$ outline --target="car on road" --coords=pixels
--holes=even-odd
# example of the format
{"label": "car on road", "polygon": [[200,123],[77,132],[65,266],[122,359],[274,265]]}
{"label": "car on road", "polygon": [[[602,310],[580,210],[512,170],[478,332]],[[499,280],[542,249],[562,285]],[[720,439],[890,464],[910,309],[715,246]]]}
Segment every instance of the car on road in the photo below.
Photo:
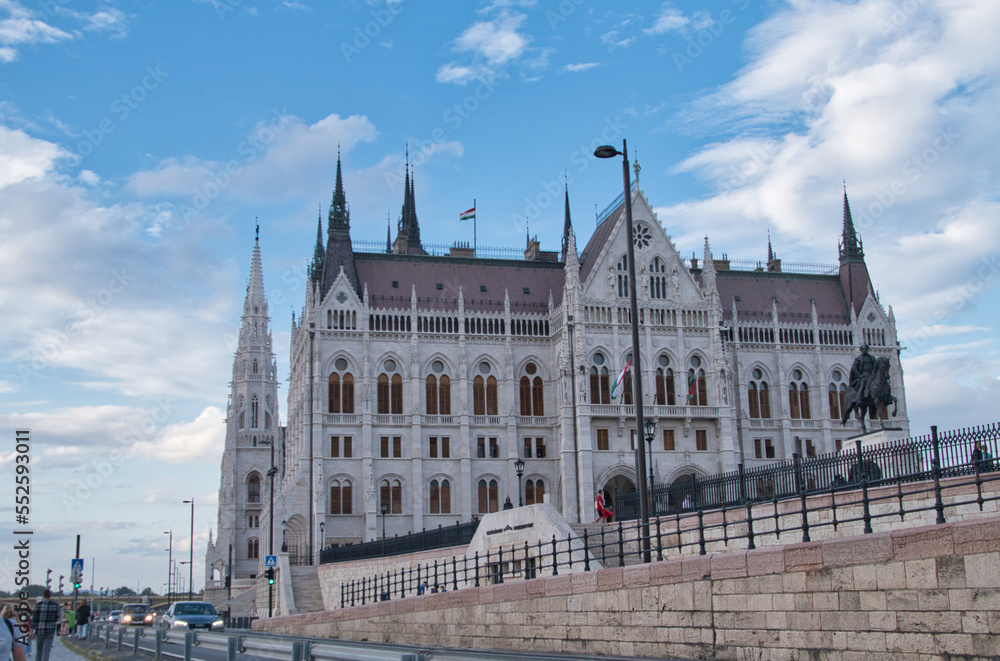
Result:
{"label": "car on road", "polygon": [[166,628],[189,629],[202,629],[214,631],[224,631],[224,621],[221,615],[217,613],[213,605],[207,602],[182,601],[172,604],[162,618],[162,626]]}
{"label": "car on road", "polygon": [[152,623],[153,619],[153,614],[150,609],[146,604],[137,603],[133,604],[128,604],[124,605],[121,612],[120,621],[121,625],[148,625]]}
{"label": "car on road", "polygon": [[108,616],[107,621],[111,623],[119,623],[122,610],[112,610]]}

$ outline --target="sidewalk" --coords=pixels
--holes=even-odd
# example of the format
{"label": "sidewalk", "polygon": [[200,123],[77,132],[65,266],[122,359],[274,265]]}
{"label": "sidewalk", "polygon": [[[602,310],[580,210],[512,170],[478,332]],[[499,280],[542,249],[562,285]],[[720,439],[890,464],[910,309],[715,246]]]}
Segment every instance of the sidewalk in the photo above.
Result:
{"label": "sidewalk", "polygon": [[[148,661],[152,658],[146,654],[132,655],[130,644],[120,652],[113,647],[105,648],[103,640],[97,643],[92,643],[74,637],[57,637],[49,661]],[[35,661],[30,657],[28,661]]]}

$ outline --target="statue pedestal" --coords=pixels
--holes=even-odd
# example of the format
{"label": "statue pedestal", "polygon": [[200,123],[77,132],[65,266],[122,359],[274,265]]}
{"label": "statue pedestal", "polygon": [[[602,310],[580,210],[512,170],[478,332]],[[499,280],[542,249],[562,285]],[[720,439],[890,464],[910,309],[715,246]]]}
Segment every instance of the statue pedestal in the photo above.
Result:
{"label": "statue pedestal", "polygon": [[[930,466],[929,459],[924,457],[922,452],[911,444],[904,442],[906,438],[903,429],[881,429],[855,437],[850,441],[860,441],[863,459],[861,468],[867,475],[869,480],[888,479],[922,472]],[[843,447],[842,452],[853,452],[857,447],[856,443],[852,442]]]}

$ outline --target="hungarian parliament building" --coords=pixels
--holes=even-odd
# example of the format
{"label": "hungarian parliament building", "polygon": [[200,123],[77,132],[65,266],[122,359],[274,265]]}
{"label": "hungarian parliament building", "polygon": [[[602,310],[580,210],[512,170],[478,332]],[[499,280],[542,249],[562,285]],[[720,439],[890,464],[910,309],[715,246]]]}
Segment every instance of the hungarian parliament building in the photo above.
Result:
{"label": "hungarian parliament building", "polygon": [[545,251],[530,237],[523,252],[487,252],[459,244],[449,249],[425,248],[421,241],[412,180],[407,169],[404,198],[395,238],[380,247],[351,242],[349,210],[338,158],[335,187],[325,229],[321,218],[302,311],[291,320],[290,372],[285,412],[280,413],[277,374],[258,238],[254,247],[229,395],[216,536],[206,552],[207,579],[220,580],[228,564],[236,581],[262,575],[265,555],[286,548],[291,564],[311,564],[319,549],[467,522],[512,503],[550,502],[570,524],[592,522],[598,492],[613,508],[615,496],[637,488],[635,445],[646,445],[657,486],[778,461],[834,452],[861,431],[856,420],[840,425],[852,362],[862,344],[891,362],[890,378],[900,409],[891,424],[909,434],[895,319],[873,290],[845,190],[838,266],[782,265],[767,238],[768,258],[756,264],[714,258],[707,237],[702,254],[682,259],[637,184],[631,189],[644,418],[656,422],[652,442],[636,432],[630,374],[620,395],[611,393],[632,352],[627,243],[630,238],[623,196],[602,213],[586,246],[578,253],[567,191],[561,251]]}

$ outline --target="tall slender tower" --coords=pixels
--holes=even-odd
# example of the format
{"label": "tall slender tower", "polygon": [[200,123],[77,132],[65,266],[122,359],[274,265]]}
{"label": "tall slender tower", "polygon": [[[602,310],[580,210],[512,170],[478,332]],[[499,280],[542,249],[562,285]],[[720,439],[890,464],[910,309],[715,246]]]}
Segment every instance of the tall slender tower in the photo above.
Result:
{"label": "tall slender tower", "polygon": [[258,227],[252,256],[251,269],[234,360],[226,423],[226,438],[222,461],[218,514],[218,528],[215,541],[206,552],[206,580],[222,580],[225,576],[225,566],[232,561],[232,579],[248,578],[258,573],[260,559],[266,548],[264,511],[269,485],[268,471],[271,466],[272,446],[276,464],[281,453],[276,371],[261,265]]}

